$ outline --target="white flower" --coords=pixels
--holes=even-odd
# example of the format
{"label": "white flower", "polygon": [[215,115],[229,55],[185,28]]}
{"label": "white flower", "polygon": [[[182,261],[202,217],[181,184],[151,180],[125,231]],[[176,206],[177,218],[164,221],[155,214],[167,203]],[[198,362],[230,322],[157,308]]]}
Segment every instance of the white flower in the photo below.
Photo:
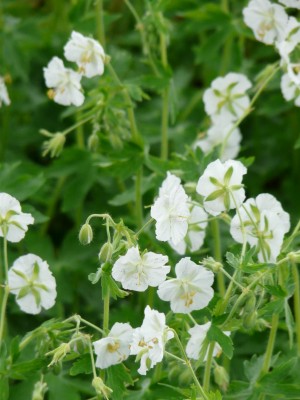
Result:
{"label": "white flower", "polygon": [[252,29],[256,39],[267,44],[273,44],[277,40],[281,40],[283,36],[285,27],[288,21],[288,16],[285,11],[283,7],[277,4],[274,4],[267,0],[251,0],[248,5],[243,11],[244,20],[245,24]]}
{"label": "white flower", "polygon": [[242,220],[244,228],[246,241],[252,246],[256,246],[258,251],[258,259],[262,262],[276,262],[276,259],[279,254],[283,242],[284,234],[288,232],[290,228],[290,221],[289,214],[284,211],[280,203],[271,194],[259,194],[255,199],[250,197],[239,209],[240,218],[238,214],[232,219],[230,231],[233,238],[239,243],[243,243],[243,228],[240,219]]}
{"label": "white flower", "polygon": [[137,360],[141,361],[140,367],[138,371],[141,375],[145,375],[148,370],[153,367],[159,362],[162,361],[164,353],[164,349],[166,342],[174,337],[173,332],[169,330],[165,323],[165,315],[147,306],[145,309],[145,316],[141,327],[134,330],[133,337],[131,344],[130,351],[130,355],[137,355]]}
{"label": "white flower", "polygon": [[151,252],[140,254],[138,247],[131,247],[124,256],[122,256],[117,260],[112,269],[112,274],[113,278],[121,283],[123,288],[126,289],[138,291],[145,291],[149,286],[156,287],[166,279],[166,275],[170,272],[170,266],[165,265],[168,261],[168,257]]}
{"label": "white flower", "polygon": [[196,190],[200,195],[204,196],[204,207],[207,212],[212,215],[218,215],[223,211],[232,209],[240,206],[245,198],[245,192],[242,183],[243,175],[246,174],[247,170],[241,162],[233,160],[228,160],[223,163],[218,159],[208,165],[203,174],[199,179]]}
{"label": "white flower", "polygon": [[133,330],[129,323],[118,323],[118,322],[113,325],[107,337],[101,339],[97,341],[93,342],[95,354],[97,355],[96,362],[96,367],[103,369],[108,367],[112,365],[118,364],[122,362],[128,358],[130,353],[130,344],[132,340]]}
{"label": "white flower", "polygon": [[2,106],[2,102],[3,103],[7,105],[10,105],[10,101],[7,89],[6,87],[4,78],[0,76],[0,107]]}
{"label": "white flower", "polygon": [[283,74],[281,80],[281,89],[284,99],[288,101],[293,100],[294,100],[294,104],[299,107],[300,107],[300,84],[298,85],[293,81],[291,79],[289,75],[290,74]]}
{"label": "white flower", "polygon": [[191,252],[194,252],[200,249],[203,244],[205,236],[205,229],[207,225],[207,221],[208,217],[207,213],[200,207],[195,205],[190,205],[190,216],[187,221],[188,221],[188,230],[186,235],[183,240],[182,240],[175,246],[172,241],[169,241],[170,246],[178,253],[182,255],[186,253],[187,249]]}
{"label": "white flower", "polygon": [[51,308],[55,304],[56,294],[56,282],[50,270],[47,262],[42,260],[38,255],[31,254],[20,257],[16,260],[8,272],[8,283],[10,290],[10,292],[16,295],[16,301],[22,311],[31,314],[37,314],[41,312],[42,308],[47,309]]}
{"label": "white flower", "polygon": [[283,59],[283,61],[288,62],[289,62],[289,55],[295,48],[300,41],[300,24],[297,19],[293,17],[289,17],[288,22],[285,27],[283,35],[282,40],[278,41],[275,43],[280,55]]}
{"label": "white flower", "polygon": [[67,43],[64,48],[64,54],[67,60],[71,61],[76,62],[84,76],[89,78],[93,77],[97,75],[102,75],[104,71],[104,64],[105,54],[103,49],[101,45],[95,40],[91,38],[83,36],[83,35],[77,32],[73,31],[71,35],[71,39]]}
{"label": "white flower", "polygon": [[164,181],[159,191],[159,195],[151,209],[151,217],[156,220],[156,238],[161,241],[167,241],[171,239],[175,246],[184,238],[187,232],[188,226],[187,220],[190,214],[188,204],[188,198],[180,182],[180,179],[168,172],[167,177]]}
{"label": "white flower", "polygon": [[[203,343],[207,335],[207,333],[211,326],[211,322],[201,325],[196,325],[188,330],[191,337],[188,342],[186,348],[186,353],[189,358],[196,360],[200,359],[199,358]],[[213,357],[219,356],[222,351],[220,346],[217,342],[215,344],[213,352]],[[206,361],[208,354],[208,349],[203,360]],[[229,336],[230,332],[226,331],[223,333]]]}
{"label": "white flower", "polygon": [[211,271],[207,270],[201,265],[196,264],[187,257],[180,260],[175,267],[176,276],[177,277],[166,281],[161,284],[158,289],[158,295],[162,300],[171,302],[171,308],[174,313],[189,313],[194,310],[200,310],[207,306],[210,301],[213,297],[214,292],[211,286],[212,286],[214,279],[214,275]]}
{"label": "white flower", "polygon": [[293,8],[300,9],[300,0],[279,0],[279,2],[285,5],[285,6],[289,8]]}
{"label": "white flower", "polygon": [[29,225],[34,223],[34,219],[31,214],[27,213],[23,213],[21,210],[21,206],[18,200],[6,193],[0,193],[0,237],[6,236],[6,239],[11,242],[18,242],[23,239],[27,230]]}
{"label": "white flower", "polygon": [[76,106],[81,106],[84,101],[84,96],[81,90],[80,79],[81,81],[81,75],[74,71],[70,69],[65,67],[62,60],[57,57],[53,57],[46,68],[44,68],[44,74],[46,86],[53,89],[53,93],[52,97],[56,103],[67,106],[73,104]]}
{"label": "white flower", "polygon": [[205,154],[210,153],[216,146],[223,145],[223,149],[222,153],[220,157],[221,161],[225,161],[229,159],[234,159],[238,155],[240,148],[240,144],[242,137],[239,129],[234,127],[233,123],[228,121],[223,118],[217,118],[213,121],[213,125],[208,129],[207,134],[204,138],[199,140],[195,143],[195,147],[200,147]]}
{"label": "white flower", "polygon": [[245,112],[249,108],[250,100],[246,92],[252,85],[251,83],[245,75],[236,73],[229,73],[223,77],[219,77],[212,81],[211,87],[205,90],[203,98],[206,113],[211,116],[213,120],[220,117],[227,121],[227,123],[238,120]]}

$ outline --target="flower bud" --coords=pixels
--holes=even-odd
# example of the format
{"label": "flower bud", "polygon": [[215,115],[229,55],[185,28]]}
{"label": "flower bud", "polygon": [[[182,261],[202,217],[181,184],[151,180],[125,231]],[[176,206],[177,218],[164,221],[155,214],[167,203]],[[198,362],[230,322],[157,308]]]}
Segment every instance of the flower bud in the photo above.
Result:
{"label": "flower bud", "polygon": [[219,365],[215,365],[217,366],[214,369],[214,379],[216,383],[220,388],[222,391],[226,392],[229,384],[229,376],[225,368]]}
{"label": "flower bud", "polygon": [[64,359],[69,352],[71,351],[70,344],[68,343],[63,343],[54,350],[47,353],[45,354],[48,355],[52,355],[53,353],[53,357],[52,360],[48,366],[49,367],[53,365],[55,365]]}
{"label": "flower bud", "polygon": [[300,251],[296,251],[298,252],[291,252],[287,254],[289,255],[287,255],[290,261],[295,263],[299,263],[300,261]]}
{"label": "flower bud", "polygon": [[65,135],[62,133],[57,133],[52,136],[52,138],[45,142],[44,142],[43,146],[44,150],[42,155],[45,156],[49,153],[51,158],[56,157],[60,155],[63,149],[66,139]]}
{"label": "flower bud", "polygon": [[104,384],[103,380],[99,377],[95,377],[92,382],[92,386],[93,386],[97,394],[98,395],[102,397],[103,395],[105,399],[108,399],[113,390]]}
{"label": "flower bud", "polygon": [[40,381],[35,383],[32,395],[32,400],[43,400],[45,394],[48,389],[47,383]]}
{"label": "flower bud", "polygon": [[98,256],[101,263],[104,263],[110,260],[113,252],[113,246],[110,242],[106,242],[101,248]]}
{"label": "flower bud", "polygon": [[254,294],[250,292],[249,297],[246,302],[244,307],[244,311],[247,313],[250,313],[255,310],[256,304],[256,298]]}
{"label": "flower bud", "polygon": [[85,223],[81,228],[79,234],[79,240],[82,245],[85,245],[90,244],[93,239],[93,232],[91,226],[87,223]]}
{"label": "flower bud", "polygon": [[98,148],[99,142],[98,134],[94,133],[93,134],[89,136],[87,146],[88,144],[88,149],[93,152],[96,152]]}
{"label": "flower bud", "polygon": [[243,327],[247,330],[253,329],[255,327],[257,319],[257,313],[256,311],[251,313],[246,314],[244,318],[243,319]]}
{"label": "flower bud", "polygon": [[219,272],[222,267],[222,264],[219,262],[215,260],[211,257],[204,258],[202,262],[204,266],[205,267],[211,270],[215,273]]}

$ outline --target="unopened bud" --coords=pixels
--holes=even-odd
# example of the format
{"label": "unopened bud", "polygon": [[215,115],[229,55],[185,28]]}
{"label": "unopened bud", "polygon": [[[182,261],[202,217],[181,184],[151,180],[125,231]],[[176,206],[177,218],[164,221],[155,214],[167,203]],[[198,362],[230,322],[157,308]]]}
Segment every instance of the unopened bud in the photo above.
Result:
{"label": "unopened bud", "polygon": [[88,144],[88,149],[93,152],[96,152],[98,148],[99,142],[98,134],[94,133],[93,134],[89,136],[87,146]]}
{"label": "unopened bud", "polygon": [[204,266],[205,267],[211,270],[215,273],[219,272],[221,270],[222,266],[223,265],[219,262],[215,260],[211,257],[210,257],[203,259],[202,263]]}
{"label": "unopened bud", "polygon": [[93,239],[93,232],[91,226],[87,223],[85,223],[81,228],[79,234],[79,240],[82,245],[85,245],[90,244]]}
{"label": "unopened bud", "polygon": [[246,314],[244,318],[243,319],[243,327],[247,330],[253,329],[255,327],[257,319],[257,312],[251,312],[253,313]]}
{"label": "unopened bud", "polygon": [[114,149],[119,149],[119,150],[123,148],[123,143],[120,137],[116,134],[110,134],[109,137],[111,144],[112,145]]}
{"label": "unopened bud", "polygon": [[63,150],[66,139],[65,135],[62,133],[57,133],[52,136],[52,138],[45,142],[44,142],[43,146],[44,150],[42,155],[45,156],[49,153],[51,158],[59,156]]}
{"label": "unopened bud", "polygon": [[214,379],[216,383],[220,388],[223,392],[226,392],[229,384],[229,376],[225,368],[219,365],[215,365],[217,366],[214,369]]}
{"label": "unopened bud", "polygon": [[43,400],[45,394],[48,389],[47,383],[40,381],[35,383],[32,395],[32,400]]}
{"label": "unopened bud", "polygon": [[103,396],[106,398],[104,399],[108,399],[113,390],[104,384],[103,380],[99,377],[95,377],[92,382],[92,386],[93,386],[97,394],[98,395],[102,397]]}
{"label": "unopened bud", "polygon": [[99,254],[99,261],[102,263],[104,263],[110,260],[112,255],[113,250],[113,246],[110,242],[106,242],[101,248]]}
{"label": "unopened bud", "polygon": [[248,298],[245,304],[244,309],[246,313],[250,313],[255,310],[256,304],[256,298],[254,294],[252,293],[250,293]]}

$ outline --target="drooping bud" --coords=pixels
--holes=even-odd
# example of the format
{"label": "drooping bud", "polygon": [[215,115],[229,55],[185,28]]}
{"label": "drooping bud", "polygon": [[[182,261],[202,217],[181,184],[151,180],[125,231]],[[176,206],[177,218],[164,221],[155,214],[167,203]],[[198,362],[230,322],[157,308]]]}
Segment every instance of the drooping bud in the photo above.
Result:
{"label": "drooping bud", "polygon": [[71,351],[70,344],[68,343],[62,343],[62,344],[52,351],[51,351],[45,354],[48,355],[53,355],[53,356],[52,360],[48,366],[49,367],[53,365],[55,365],[64,359],[69,352]]}
{"label": "drooping bud", "polygon": [[113,250],[113,246],[110,242],[106,242],[101,248],[98,256],[101,263],[104,263],[110,260],[112,255]]}
{"label": "drooping bud", "polygon": [[214,369],[214,379],[216,383],[220,388],[223,392],[226,392],[229,384],[229,376],[225,368],[217,364]]}
{"label": "drooping bud", "polygon": [[93,232],[91,226],[87,223],[85,223],[81,228],[79,234],[79,240],[82,245],[86,245],[91,243],[93,239]]}
{"label": "drooping bud", "polygon": [[223,265],[219,262],[215,260],[211,257],[206,257],[208,258],[203,259],[202,263],[204,266],[205,267],[211,270],[215,273],[219,272],[221,270],[222,266]]}
{"label": "drooping bud", "polygon": [[103,380],[99,377],[95,377],[92,382],[92,386],[93,386],[97,394],[98,395],[102,397],[103,395],[105,399],[108,399],[111,394],[113,391],[113,390],[104,384]]}
{"label": "drooping bud", "polygon": [[32,400],[43,400],[45,394],[48,389],[47,383],[45,382],[39,381],[35,383],[32,395]]}
{"label": "drooping bud", "polygon": [[247,313],[243,319],[243,327],[247,330],[253,329],[255,327],[257,320],[257,313],[255,310],[254,312],[248,313]]}
{"label": "drooping bud", "polygon": [[98,148],[99,142],[99,138],[97,134],[95,133],[93,133],[89,136],[87,146],[88,144],[88,149],[93,152],[96,152]]}
{"label": "drooping bud", "polygon": [[250,293],[248,298],[245,304],[244,309],[246,313],[250,313],[255,310],[256,304],[256,298],[254,294],[252,293]]}
{"label": "drooping bud", "polygon": [[42,154],[44,156],[46,156],[49,152],[51,158],[59,156],[63,150],[66,139],[65,134],[59,132],[55,134],[48,141],[44,142],[43,146],[44,150]]}

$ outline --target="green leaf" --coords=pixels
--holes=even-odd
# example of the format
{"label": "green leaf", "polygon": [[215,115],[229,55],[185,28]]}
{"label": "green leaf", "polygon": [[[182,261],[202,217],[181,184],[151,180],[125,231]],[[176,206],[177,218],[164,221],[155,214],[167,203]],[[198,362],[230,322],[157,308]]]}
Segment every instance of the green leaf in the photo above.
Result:
{"label": "green leaf", "polygon": [[214,341],[218,343],[222,349],[225,355],[230,359],[232,358],[233,354],[233,350],[234,350],[232,341],[230,337],[231,336],[228,336],[223,332],[216,326],[215,325],[211,325],[210,329],[208,330],[207,337],[211,342]]}
{"label": "green leaf", "polygon": [[240,265],[240,261],[239,260],[233,253],[229,252],[227,252],[226,255],[226,260],[229,265],[235,269],[238,269]]}
{"label": "green leaf", "polygon": [[114,365],[106,369],[107,373],[107,378],[106,385],[112,389],[113,389],[112,398],[114,400],[123,400],[127,391],[127,386],[135,384],[132,378],[129,370],[122,364],[117,364],[119,365]]}
{"label": "green leaf", "polygon": [[92,372],[92,368],[90,354],[88,353],[82,356],[74,362],[69,372],[71,376],[75,376],[79,374],[91,374]]}
{"label": "green leaf", "polygon": [[263,287],[271,294],[274,296],[279,297],[285,298],[287,295],[286,291],[279,285],[264,285]]}
{"label": "green leaf", "polygon": [[282,298],[279,299],[268,303],[260,310],[259,311],[259,315],[265,317],[270,317],[274,314],[280,314],[284,309],[284,299]]}

